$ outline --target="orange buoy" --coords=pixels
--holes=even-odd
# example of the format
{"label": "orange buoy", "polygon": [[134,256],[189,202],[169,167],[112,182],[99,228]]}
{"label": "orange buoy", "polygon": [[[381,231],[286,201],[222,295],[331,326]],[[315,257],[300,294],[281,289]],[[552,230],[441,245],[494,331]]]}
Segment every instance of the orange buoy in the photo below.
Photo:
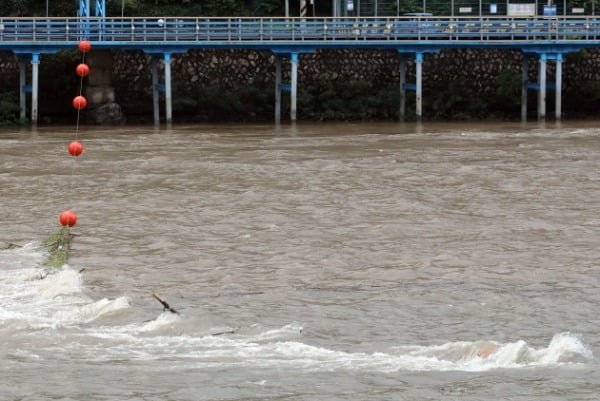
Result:
{"label": "orange buoy", "polygon": [[84,63],[80,63],[76,68],[76,73],[81,77],[87,76],[88,75],[90,70],[88,65]]}
{"label": "orange buoy", "polygon": [[80,142],[76,141],[72,141],[68,146],[68,152],[73,156],[78,156],[82,154],[83,150],[83,146]]}
{"label": "orange buoy", "polygon": [[83,40],[79,42],[78,47],[81,52],[85,53],[90,51],[91,49],[91,44],[90,42],[86,40]]}
{"label": "orange buoy", "polygon": [[77,217],[75,213],[70,210],[68,210],[61,213],[60,216],[59,220],[61,225],[63,226],[67,226],[71,227],[75,225],[77,221]]}
{"label": "orange buoy", "polygon": [[79,110],[84,109],[87,105],[87,101],[85,97],[81,96],[76,96],[73,100],[73,105],[75,109]]}

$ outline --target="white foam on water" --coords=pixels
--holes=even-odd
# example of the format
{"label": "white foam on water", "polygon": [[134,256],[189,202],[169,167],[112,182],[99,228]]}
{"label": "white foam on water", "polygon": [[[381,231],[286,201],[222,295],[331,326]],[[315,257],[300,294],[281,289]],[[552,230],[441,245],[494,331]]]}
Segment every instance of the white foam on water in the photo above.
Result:
{"label": "white foam on water", "polygon": [[40,266],[44,256],[37,245],[31,244],[24,247],[1,251],[0,258],[2,265],[0,269],[0,285],[2,289],[0,296],[0,323],[16,329],[30,328],[35,329],[73,325],[87,323],[130,307],[127,297],[121,297],[114,300],[103,299],[95,301],[85,294],[80,272],[66,265],[59,269],[47,269]]}
{"label": "white foam on water", "polygon": [[[458,341],[435,345],[409,345],[371,352],[354,352],[350,349],[332,349],[307,343],[302,334],[303,326],[295,322],[279,327],[263,327],[259,324],[229,332],[215,327],[213,334],[186,317],[166,312],[149,321],[120,324],[110,319],[132,309],[128,297],[94,300],[85,294],[80,272],[66,265],[50,274],[39,266],[40,256],[35,247],[1,251],[2,267],[0,271],[0,330],[15,332],[49,328],[69,328],[69,349],[89,361],[156,360],[172,362],[173,369],[181,366],[203,368],[224,366],[263,367],[289,367],[314,371],[360,370],[383,372],[412,371],[483,371],[501,368],[517,369],[528,367],[547,366],[551,367],[585,363],[593,358],[592,352],[575,333],[557,333],[546,348],[535,348],[523,340],[504,343],[489,341]],[[25,349],[16,349],[13,355],[26,359],[42,358],[44,354]],[[62,340],[52,341],[57,351],[63,348]],[[50,331],[44,330],[44,336],[61,336]]]}

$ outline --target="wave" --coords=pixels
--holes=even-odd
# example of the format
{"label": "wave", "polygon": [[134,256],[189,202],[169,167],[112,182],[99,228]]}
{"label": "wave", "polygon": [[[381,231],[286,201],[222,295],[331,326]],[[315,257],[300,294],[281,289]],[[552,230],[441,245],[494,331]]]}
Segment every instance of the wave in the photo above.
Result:
{"label": "wave", "polygon": [[[67,265],[51,274],[31,262],[39,261],[39,255],[31,249],[2,251],[0,275],[0,334],[16,334],[51,328],[68,328],[70,337],[69,347],[77,349],[91,361],[132,360],[155,360],[183,362],[186,366],[205,367],[233,365],[253,367],[289,366],[315,371],[360,370],[383,372],[412,371],[484,371],[494,369],[511,369],[568,365],[585,363],[593,359],[593,353],[576,333],[564,332],[555,334],[546,347],[535,348],[522,339],[504,343],[486,340],[450,342],[436,345],[400,345],[373,352],[356,352],[308,343],[322,340],[306,336],[300,323],[294,322],[278,327],[265,327],[258,323],[245,328],[217,327],[206,327],[198,319],[165,312],[148,321],[123,324],[121,317],[131,312],[133,308],[128,297],[93,299],[85,294],[80,272]],[[43,331],[43,335],[62,337],[64,333]],[[54,347],[60,347],[61,340],[56,339]],[[28,266],[23,266],[23,260],[27,260]]]}
{"label": "wave", "polygon": [[40,266],[44,258],[43,252],[38,251],[39,246],[31,243],[21,248],[5,250],[0,253],[0,285],[3,290],[0,294],[0,322],[7,327],[37,329],[83,324],[91,322],[104,317],[114,315],[131,308],[128,297],[120,297],[112,300],[106,299],[94,300],[85,294],[80,272],[67,265],[60,269],[47,269]]}

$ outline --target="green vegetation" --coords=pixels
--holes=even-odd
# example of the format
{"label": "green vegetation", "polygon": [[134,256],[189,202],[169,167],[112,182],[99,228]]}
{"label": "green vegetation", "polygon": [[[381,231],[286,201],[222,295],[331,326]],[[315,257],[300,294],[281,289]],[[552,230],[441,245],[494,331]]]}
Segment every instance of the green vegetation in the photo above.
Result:
{"label": "green vegetation", "polygon": [[13,92],[5,92],[0,94],[0,125],[15,124],[18,122],[19,116],[19,105],[17,95]]}
{"label": "green vegetation", "polygon": [[42,243],[41,247],[48,255],[44,264],[49,267],[59,268],[68,262],[70,246],[71,241],[73,236],[70,232],[70,228],[66,226],[61,228],[58,233],[48,236]]}
{"label": "green vegetation", "polygon": [[81,56],[79,52],[75,50],[62,50],[55,54],[43,55],[40,65],[40,78],[39,82],[40,104],[40,108],[49,111],[53,114],[74,113],[71,103],[73,97],[79,93],[80,78],[75,73],[75,68],[81,61]]}
{"label": "green vegetation", "polygon": [[343,82],[333,80],[330,72],[323,72],[310,84],[299,88],[299,92],[297,101],[298,115],[299,119],[317,120],[388,120],[397,118],[398,112],[399,93],[397,83],[390,82],[377,83],[373,81],[353,80]]}
{"label": "green vegetation", "polygon": [[225,87],[222,83],[215,81],[205,86],[192,86],[184,84],[179,84],[174,87],[173,109],[176,114],[191,116],[186,118],[196,121],[231,121],[235,122],[248,121],[270,121],[273,117],[273,87],[269,85],[252,84],[234,88]]}

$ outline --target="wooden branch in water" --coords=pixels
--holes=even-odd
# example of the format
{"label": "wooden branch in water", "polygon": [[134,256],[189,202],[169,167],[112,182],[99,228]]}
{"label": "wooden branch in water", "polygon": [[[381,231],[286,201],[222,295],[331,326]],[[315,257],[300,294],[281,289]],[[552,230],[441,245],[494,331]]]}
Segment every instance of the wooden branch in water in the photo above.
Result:
{"label": "wooden branch in water", "polygon": [[177,314],[179,314],[179,312],[173,308],[157,293],[153,293],[152,295],[156,300],[162,304],[164,308],[172,313]]}

